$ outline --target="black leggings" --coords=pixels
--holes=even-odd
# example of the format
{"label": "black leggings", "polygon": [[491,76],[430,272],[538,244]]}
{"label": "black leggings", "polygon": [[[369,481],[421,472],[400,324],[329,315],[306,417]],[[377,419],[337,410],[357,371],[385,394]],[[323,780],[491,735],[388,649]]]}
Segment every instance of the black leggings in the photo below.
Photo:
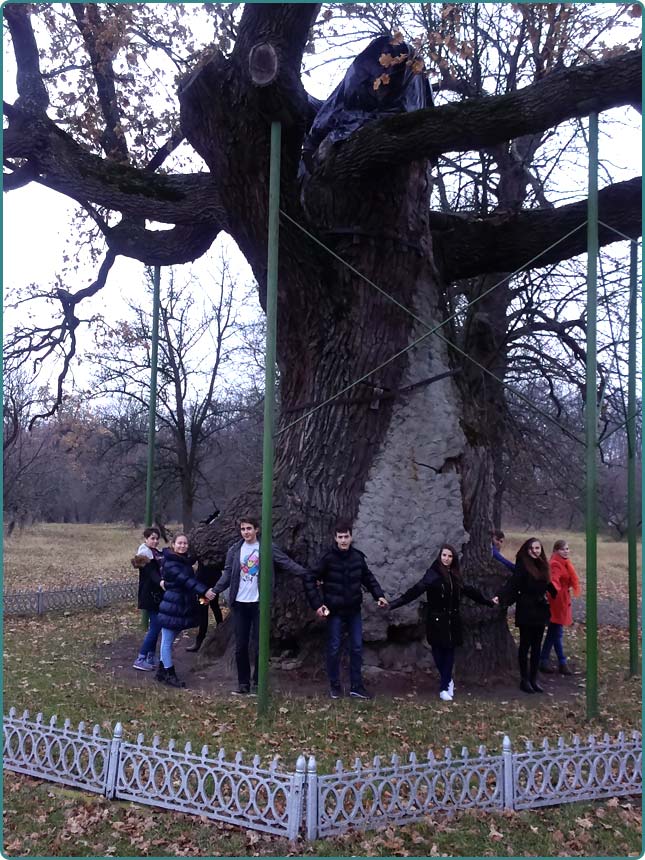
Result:
{"label": "black leggings", "polygon": [[212,611],[217,624],[222,623],[223,618],[221,609],[219,605],[219,595],[218,595],[207,605],[203,604],[199,604],[198,616],[199,620],[199,628],[197,636],[198,641],[201,643],[207,634],[209,621],[209,606]]}
{"label": "black leggings", "polygon": [[544,635],[545,625],[519,625],[520,638],[518,655],[520,675],[522,680],[536,680],[538,672],[542,640]]}

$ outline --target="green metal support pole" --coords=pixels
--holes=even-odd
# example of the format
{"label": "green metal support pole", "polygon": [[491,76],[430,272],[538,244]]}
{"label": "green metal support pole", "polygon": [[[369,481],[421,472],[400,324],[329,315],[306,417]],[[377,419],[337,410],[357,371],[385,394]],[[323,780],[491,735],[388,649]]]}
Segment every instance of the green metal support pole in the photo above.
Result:
{"label": "green metal support pole", "polygon": [[598,664],[597,641],[597,286],[598,228],[598,114],[593,110],[589,116],[589,165],[587,243],[588,248],[587,293],[587,322],[586,395],[585,419],[586,431],[586,710],[587,718],[598,716]]}
{"label": "green metal support pole", "polygon": [[627,497],[628,511],[628,582],[629,604],[629,675],[634,676],[639,674],[638,619],[637,575],[637,512],[636,485],[636,359],[637,337],[637,275],[638,247],[636,241],[632,241],[630,249],[630,278],[628,374],[627,436],[628,450]]}
{"label": "green metal support pole", "polygon": [[[154,271],[153,288],[153,311],[151,341],[151,362],[148,431],[147,466],[145,521],[145,527],[151,527],[153,517],[153,490],[156,411],[157,376],[158,336],[159,304],[160,300],[160,267],[156,266]],[[141,611],[141,626],[147,631],[149,624],[149,618],[146,610]]]}
{"label": "green metal support pole", "polygon": [[151,340],[151,361],[148,430],[146,496],[145,523],[146,527],[150,527],[152,523],[154,464],[157,383],[158,331],[160,292],[160,267],[156,266],[154,271],[153,288],[153,310]]}
{"label": "green metal support pole", "polygon": [[275,379],[279,234],[280,174],[281,124],[277,121],[271,123],[270,177],[269,194],[266,317],[267,328],[266,341],[263,445],[262,506],[260,555],[261,575],[260,588],[259,631],[258,706],[258,715],[266,714],[268,707],[268,677],[273,563],[272,554],[273,473],[274,459]]}

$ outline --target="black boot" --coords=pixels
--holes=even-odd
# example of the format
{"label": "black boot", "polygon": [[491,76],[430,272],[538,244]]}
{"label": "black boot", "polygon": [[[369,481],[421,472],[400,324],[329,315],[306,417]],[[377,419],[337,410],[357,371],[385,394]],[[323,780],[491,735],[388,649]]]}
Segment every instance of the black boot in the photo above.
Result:
{"label": "black boot", "polygon": [[170,686],[178,688],[185,688],[186,684],[177,677],[174,666],[172,666],[165,670],[166,674],[164,683]]}
{"label": "black boot", "polygon": [[188,652],[198,652],[204,640],[204,637],[197,636],[195,643],[191,646],[185,649]]}
{"label": "black boot", "polygon": [[160,662],[155,676],[156,680],[162,683],[166,683],[167,671]]}
{"label": "black boot", "polygon": [[538,693],[543,693],[544,689],[537,681],[537,675],[531,678],[530,682],[530,686],[532,687],[533,692]]}
{"label": "black boot", "polygon": [[522,678],[520,684],[520,688],[523,692],[528,693],[534,693],[535,691],[530,683],[526,678]]}

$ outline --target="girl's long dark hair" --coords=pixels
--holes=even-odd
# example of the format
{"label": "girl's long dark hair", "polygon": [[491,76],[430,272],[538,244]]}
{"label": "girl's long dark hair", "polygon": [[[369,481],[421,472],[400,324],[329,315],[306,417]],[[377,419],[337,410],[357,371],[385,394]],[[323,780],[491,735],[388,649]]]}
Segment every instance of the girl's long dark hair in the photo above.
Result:
{"label": "girl's long dark hair", "polygon": [[461,574],[457,552],[453,546],[446,543],[443,543],[440,547],[436,558],[432,566],[435,569],[443,575],[444,575],[445,568],[441,561],[441,554],[444,549],[449,550],[452,554],[453,558],[449,570],[453,577],[461,583]]}
{"label": "girl's long dark hair", "polygon": [[[542,542],[535,537],[531,537],[523,543],[518,552],[516,558],[516,564],[523,568],[532,576],[538,580],[550,582],[550,570]],[[529,547],[535,542],[540,543],[541,549],[541,555],[536,559],[529,555]]]}

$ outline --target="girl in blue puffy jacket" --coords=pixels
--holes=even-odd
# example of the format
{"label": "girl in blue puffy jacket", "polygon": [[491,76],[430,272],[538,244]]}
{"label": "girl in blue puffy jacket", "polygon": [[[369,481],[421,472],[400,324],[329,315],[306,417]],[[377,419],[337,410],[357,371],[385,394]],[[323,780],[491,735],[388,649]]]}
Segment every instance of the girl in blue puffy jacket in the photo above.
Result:
{"label": "girl in blue puffy jacket", "polygon": [[164,590],[164,595],[159,608],[159,620],[161,627],[160,663],[156,678],[161,682],[174,687],[184,687],[185,683],[179,680],[175,671],[172,654],[172,647],[176,638],[182,630],[198,625],[196,597],[204,598],[209,601],[215,597],[214,592],[202,582],[195,578],[193,570],[194,559],[188,554],[188,540],[185,534],[178,534],[171,543],[171,547],[163,549],[163,578],[160,584]]}

